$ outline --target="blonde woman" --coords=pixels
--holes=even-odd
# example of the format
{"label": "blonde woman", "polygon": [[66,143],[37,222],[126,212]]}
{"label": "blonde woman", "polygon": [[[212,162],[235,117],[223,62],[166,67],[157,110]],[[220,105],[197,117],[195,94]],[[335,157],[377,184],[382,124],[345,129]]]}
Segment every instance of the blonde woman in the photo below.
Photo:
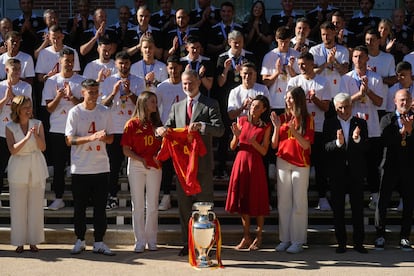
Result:
{"label": "blonde woman", "polygon": [[47,165],[44,157],[42,153],[46,148],[43,126],[39,120],[32,119],[33,113],[32,103],[30,98],[25,96],[17,96],[13,98],[11,106],[11,119],[13,120],[6,125],[6,139],[8,148],[11,154],[8,165],[8,178],[10,190],[11,234],[11,244],[17,246],[16,253],[23,253],[25,244],[30,244],[30,251],[35,252],[39,251],[36,245],[44,241],[44,227],[43,202],[46,178],[48,177]]}

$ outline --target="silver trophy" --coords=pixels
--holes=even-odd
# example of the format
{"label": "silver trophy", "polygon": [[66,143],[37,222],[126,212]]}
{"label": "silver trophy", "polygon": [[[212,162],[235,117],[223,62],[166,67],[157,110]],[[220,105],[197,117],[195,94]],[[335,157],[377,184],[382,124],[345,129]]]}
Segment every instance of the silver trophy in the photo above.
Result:
{"label": "silver trophy", "polygon": [[192,233],[193,231],[194,246],[198,253],[197,260],[197,267],[201,268],[213,266],[213,264],[208,255],[215,242],[215,230],[216,232],[214,221],[216,217],[215,213],[211,211],[214,206],[213,202],[197,202],[193,204],[193,210],[197,210],[192,213],[193,222]]}

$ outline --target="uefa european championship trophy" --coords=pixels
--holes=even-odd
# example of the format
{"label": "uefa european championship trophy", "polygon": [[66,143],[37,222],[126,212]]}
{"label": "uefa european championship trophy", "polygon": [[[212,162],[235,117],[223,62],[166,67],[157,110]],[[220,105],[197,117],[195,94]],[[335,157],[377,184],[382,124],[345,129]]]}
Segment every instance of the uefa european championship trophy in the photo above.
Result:
{"label": "uefa european championship trophy", "polygon": [[[217,250],[216,255],[219,266],[222,266],[220,256],[221,243],[220,228],[218,221],[214,212],[210,210],[215,206],[212,202],[197,202],[193,204],[193,210],[195,210],[192,215],[189,226],[190,239],[189,242],[190,257],[189,255],[190,264],[199,268],[215,266],[208,256],[210,251],[215,244],[217,244]],[[195,254],[195,248],[198,254]]]}

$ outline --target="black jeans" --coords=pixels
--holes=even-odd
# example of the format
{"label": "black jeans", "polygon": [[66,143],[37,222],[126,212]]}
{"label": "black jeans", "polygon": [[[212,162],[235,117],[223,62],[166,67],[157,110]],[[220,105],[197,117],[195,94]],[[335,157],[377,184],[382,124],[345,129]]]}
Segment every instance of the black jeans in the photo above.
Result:
{"label": "black jeans", "polygon": [[89,201],[91,201],[93,208],[93,216],[94,234],[95,242],[102,242],[107,228],[106,205],[108,191],[109,173],[100,173],[98,174],[72,174],[72,188],[74,204],[74,223],[75,233],[78,239],[83,240],[85,239],[86,227],[86,211]]}
{"label": "black jeans", "polygon": [[54,173],[52,185],[52,188],[56,195],[56,198],[62,198],[64,192],[65,180],[65,168],[69,162],[70,158],[70,147],[67,146],[65,139],[65,135],[60,133],[49,133],[51,154],[53,163]]}
{"label": "black jeans", "polygon": [[109,144],[106,145],[110,164],[110,171],[109,190],[110,196],[115,197],[116,197],[119,190],[120,190],[120,186],[118,182],[119,178],[119,175],[122,163],[124,161],[125,157],[123,153],[122,147],[120,144],[122,134],[114,134],[114,139],[113,143]]}

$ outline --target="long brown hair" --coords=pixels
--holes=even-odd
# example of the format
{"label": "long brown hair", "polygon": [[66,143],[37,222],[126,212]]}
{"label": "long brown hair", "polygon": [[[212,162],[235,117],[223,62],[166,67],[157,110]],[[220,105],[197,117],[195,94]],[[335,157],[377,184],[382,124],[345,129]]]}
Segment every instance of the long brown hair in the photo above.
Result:
{"label": "long brown hair", "polygon": [[[156,94],[150,91],[143,91],[138,96],[136,104],[135,109],[132,115],[132,119],[133,118],[137,117],[142,124],[147,123],[147,102],[151,97],[155,97],[157,100],[157,98]],[[157,106],[156,111],[156,112],[151,113],[150,116],[150,121],[153,125],[153,126],[157,127],[162,125],[158,108]]]}
{"label": "long brown hair", "polygon": [[[306,129],[306,123],[309,115],[308,113],[306,101],[306,95],[304,90],[300,87],[295,87],[291,89],[286,93],[290,93],[294,101],[295,107],[293,111],[293,115],[298,119],[299,127],[298,131],[303,135],[305,133]],[[290,113],[289,112],[286,107],[286,114]]]}

